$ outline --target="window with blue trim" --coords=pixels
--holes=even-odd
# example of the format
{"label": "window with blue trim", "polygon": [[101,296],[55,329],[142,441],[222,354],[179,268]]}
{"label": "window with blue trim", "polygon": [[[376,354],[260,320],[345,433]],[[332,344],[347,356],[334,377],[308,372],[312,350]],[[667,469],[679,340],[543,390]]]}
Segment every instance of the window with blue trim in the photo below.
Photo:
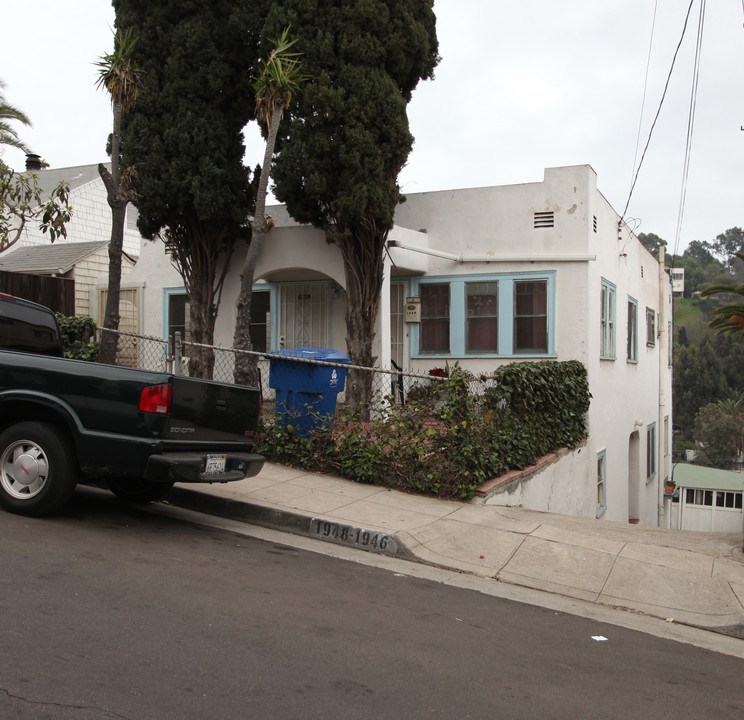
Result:
{"label": "window with blue trim", "polygon": [[164,306],[164,325],[163,332],[165,338],[172,338],[176,332],[180,332],[182,341],[190,341],[190,307],[189,296],[184,288],[164,288],[163,292]]}
{"label": "window with blue trim", "polygon": [[555,271],[539,273],[520,273],[411,279],[411,294],[421,298],[421,322],[411,326],[411,350],[414,357],[431,355],[456,357],[477,356],[523,356],[528,355],[547,356],[555,353],[554,324],[555,289]]}
{"label": "window with blue trim", "polygon": [[420,347],[421,353],[449,353],[450,345],[450,288],[448,284],[428,284],[421,286],[420,292],[421,304]]}
{"label": "window with blue trim", "polygon": [[654,347],[656,343],[656,313],[654,309],[646,307],[646,344],[650,347]]}
{"label": "window with blue trim", "polygon": [[548,349],[547,296],[547,280],[535,280],[533,281],[515,281],[514,286],[515,297],[514,306],[514,353],[546,354]]}
{"label": "window with blue trim", "polygon": [[602,450],[597,455],[597,502],[596,517],[598,518],[606,511],[607,505],[606,482],[606,450]]}
{"label": "window with blue trim", "polygon": [[[264,284],[254,286],[251,304],[250,334],[252,349],[256,351],[263,352],[270,350],[271,327],[270,320],[271,298],[270,286]],[[180,332],[182,340],[187,342],[191,340],[190,331],[190,300],[185,288],[164,288],[163,292],[164,304],[164,337],[169,338],[173,337],[176,332]]]}
{"label": "window with blue trim", "polygon": [[657,446],[656,437],[656,423],[652,423],[648,425],[647,436],[647,460],[646,464],[647,476],[647,482],[650,482],[656,475],[656,450]]}
{"label": "window with blue trim", "polygon": [[483,352],[498,353],[498,282],[475,282],[466,284],[467,299],[466,304],[466,352]]}
{"label": "window with blue trim", "polygon": [[616,305],[615,301],[616,289],[614,285],[603,278],[601,289],[601,347],[600,354],[602,359],[615,359],[615,319]]}
{"label": "window with blue trim", "polygon": [[638,362],[638,306],[637,301],[628,296],[628,316],[627,339],[627,360],[633,362]]}

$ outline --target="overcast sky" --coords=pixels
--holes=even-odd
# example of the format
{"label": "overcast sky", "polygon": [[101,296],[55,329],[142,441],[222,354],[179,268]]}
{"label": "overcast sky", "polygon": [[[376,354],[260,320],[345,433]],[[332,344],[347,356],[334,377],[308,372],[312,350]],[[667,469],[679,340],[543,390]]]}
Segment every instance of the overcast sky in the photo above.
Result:
{"label": "overcast sky", "polygon": [[[435,80],[420,84],[408,109],[416,144],[399,179],[405,193],[540,181],[545,167],[590,163],[598,174],[598,187],[620,214],[629,196],[635,159],[640,157],[658,106],[691,0],[541,0],[435,0],[441,58]],[[113,11],[108,0],[28,0],[4,6],[0,46],[0,76],[6,83],[5,98],[31,116],[33,128],[18,128],[25,142],[55,168],[105,161],[105,143],[112,122],[107,95],[95,89],[97,57],[112,49]],[[744,1],[718,0],[707,3],[684,214],[678,252],[692,240],[709,240],[730,227],[744,226]],[[657,233],[674,249],[682,191],[685,150],[701,0],[693,0],[693,10],[661,113],[627,213],[637,232]],[[263,154],[258,131],[248,130],[246,164],[260,163]],[[26,158],[9,148],[3,158],[13,169],[22,170]]]}

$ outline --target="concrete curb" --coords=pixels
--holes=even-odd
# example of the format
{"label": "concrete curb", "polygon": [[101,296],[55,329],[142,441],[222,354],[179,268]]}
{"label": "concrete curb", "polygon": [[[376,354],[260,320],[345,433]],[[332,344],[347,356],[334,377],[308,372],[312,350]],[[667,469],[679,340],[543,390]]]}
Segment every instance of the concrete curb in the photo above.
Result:
{"label": "concrete curb", "polygon": [[[395,538],[395,542],[382,548],[378,545],[364,544],[345,540],[341,537],[314,531],[320,518],[281,509],[267,507],[249,502],[220,497],[176,486],[166,496],[165,501],[175,506],[224,518],[253,524],[366,551],[405,560],[434,565],[416,556],[407,546],[397,533],[385,537]],[[353,530],[380,535],[386,534],[355,526]],[[352,528],[352,526],[334,523],[335,527]],[[453,566],[450,570],[462,572]]]}

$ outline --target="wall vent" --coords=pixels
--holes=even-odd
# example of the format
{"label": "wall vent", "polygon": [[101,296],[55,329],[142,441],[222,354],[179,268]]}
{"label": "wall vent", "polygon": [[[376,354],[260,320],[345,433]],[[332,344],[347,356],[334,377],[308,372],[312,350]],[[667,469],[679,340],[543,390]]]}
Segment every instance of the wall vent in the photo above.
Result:
{"label": "wall vent", "polygon": [[547,211],[543,212],[534,212],[534,229],[543,228],[550,228],[554,227],[554,211]]}

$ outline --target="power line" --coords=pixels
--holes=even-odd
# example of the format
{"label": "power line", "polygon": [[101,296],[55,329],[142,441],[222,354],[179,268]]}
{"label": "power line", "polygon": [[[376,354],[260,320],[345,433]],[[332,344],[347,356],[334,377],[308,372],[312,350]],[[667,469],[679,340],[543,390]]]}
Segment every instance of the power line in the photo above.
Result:
{"label": "power line", "polygon": [[654,11],[652,21],[652,26],[647,59],[647,63],[644,81],[644,87],[641,106],[636,144],[631,175],[631,183],[636,170],[636,162],[638,158],[638,151],[639,151],[643,117],[645,108],[646,97],[648,86],[648,82],[655,28],[658,4],[658,0],[655,0]]}
{"label": "power line", "polygon": [[648,136],[647,141],[634,177],[631,186],[626,204],[621,217],[620,224],[624,221],[641,168],[644,160],[657,122],[667,93],[674,68],[687,28],[690,15],[695,0],[690,0],[685,19],[680,39],[676,47],[661,99]]}
{"label": "power line", "polygon": [[677,254],[680,240],[686,197],[691,151],[691,146],[694,124],[699,77],[700,63],[706,4],[706,0],[701,0],[694,65],[693,82],[691,90],[690,108],[689,110],[682,183],[674,247],[674,255]]}

